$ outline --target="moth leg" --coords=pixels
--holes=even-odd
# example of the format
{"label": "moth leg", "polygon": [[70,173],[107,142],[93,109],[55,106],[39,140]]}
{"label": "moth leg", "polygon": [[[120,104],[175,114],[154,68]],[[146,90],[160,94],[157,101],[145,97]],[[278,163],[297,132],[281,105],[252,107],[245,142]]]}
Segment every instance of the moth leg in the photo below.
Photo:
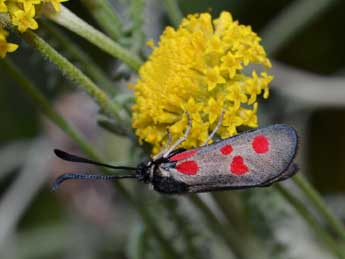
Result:
{"label": "moth leg", "polygon": [[204,146],[208,144],[208,143],[214,136],[219,129],[222,123],[224,116],[225,111],[223,109],[222,112],[215,128],[214,129],[203,144],[200,146]]}
{"label": "moth leg", "polygon": [[172,136],[169,128],[167,128],[167,136],[168,136],[166,148],[163,150],[167,150],[171,144],[172,140]]}
{"label": "moth leg", "polygon": [[187,119],[188,121],[188,125],[186,130],[183,136],[179,139],[163,154],[163,158],[164,158],[168,157],[171,152],[178,146],[186,140],[190,133],[190,132],[192,125],[192,121],[190,116],[188,112],[186,112]]}
{"label": "moth leg", "polygon": [[153,160],[156,160],[161,157],[168,151],[171,144],[172,138],[169,128],[167,128],[167,132],[168,138],[166,147],[160,152],[155,156],[154,155]]}

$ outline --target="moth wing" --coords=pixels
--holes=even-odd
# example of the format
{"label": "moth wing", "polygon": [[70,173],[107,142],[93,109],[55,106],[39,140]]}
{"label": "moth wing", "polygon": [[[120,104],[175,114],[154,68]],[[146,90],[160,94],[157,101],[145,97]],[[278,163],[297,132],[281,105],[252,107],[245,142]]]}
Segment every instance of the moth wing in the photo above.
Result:
{"label": "moth wing", "polygon": [[299,168],[298,168],[297,164],[293,163],[291,163],[287,169],[282,173],[276,177],[269,180],[258,186],[259,187],[266,187],[271,185],[276,182],[283,181],[295,175],[297,172]]}
{"label": "moth wing", "polygon": [[228,189],[236,189],[263,186],[269,185],[277,181],[288,178],[296,172],[297,167],[290,166],[295,156],[297,148],[297,133],[292,127],[282,124],[275,125],[246,132],[210,145],[195,149],[185,151],[174,155],[171,159],[176,162],[175,166],[169,169],[170,176],[176,180],[188,184],[190,192],[197,192]]}

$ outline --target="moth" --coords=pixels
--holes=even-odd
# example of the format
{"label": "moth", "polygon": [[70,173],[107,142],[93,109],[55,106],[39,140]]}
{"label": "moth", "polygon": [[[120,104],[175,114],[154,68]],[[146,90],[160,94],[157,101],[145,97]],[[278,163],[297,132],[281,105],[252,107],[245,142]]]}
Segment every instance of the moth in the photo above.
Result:
{"label": "moth", "polygon": [[290,178],[298,171],[298,167],[293,161],[297,152],[298,139],[296,129],[284,124],[277,124],[249,131],[211,144],[207,144],[193,149],[184,150],[175,148],[188,138],[190,126],[186,130],[184,136],[173,145],[148,161],[141,163],[136,167],[116,166],[101,163],[67,153],[60,150],[55,150],[55,154],[62,159],[68,161],[93,164],[110,168],[125,170],[134,172],[126,175],[100,175],[71,173],[62,175],[56,179],[53,185],[53,191],[64,181],[72,179],[101,180],[116,180],[126,178],[135,178],[142,182],[151,184],[157,192],[169,194],[177,194],[226,190],[242,189],[256,187],[265,187],[277,182]]}

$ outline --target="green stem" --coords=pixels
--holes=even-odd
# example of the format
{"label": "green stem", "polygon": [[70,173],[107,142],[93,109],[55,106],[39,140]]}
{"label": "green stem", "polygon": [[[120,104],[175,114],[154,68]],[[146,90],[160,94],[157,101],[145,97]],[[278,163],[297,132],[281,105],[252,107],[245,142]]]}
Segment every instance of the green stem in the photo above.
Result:
{"label": "green stem", "polygon": [[135,53],[139,53],[142,49],[144,45],[145,37],[143,30],[145,11],[144,13],[145,4],[144,0],[132,0],[130,1],[129,12],[129,17],[132,22],[131,32],[130,43],[130,49]]}
{"label": "green stem", "polygon": [[241,237],[242,242],[246,244],[248,249],[251,253],[252,257],[258,258],[268,258],[267,250],[258,238],[257,239],[252,230],[246,221],[246,218],[243,212],[243,209],[241,205],[241,201],[237,193],[221,192],[214,192],[210,194],[218,207],[224,215],[228,226],[232,227],[228,231],[236,231]]}
{"label": "green stem", "polygon": [[233,223],[232,224],[241,232],[248,233],[249,231],[247,222],[244,222],[244,216],[242,212],[241,214],[242,208],[240,202],[241,202],[238,196],[235,195],[238,193],[231,192],[233,193],[223,192],[212,192],[211,195],[213,199],[228,221]]}
{"label": "green stem", "polygon": [[160,243],[160,244],[166,252],[163,254],[167,257],[165,258],[174,259],[179,258],[179,256],[175,249],[172,245],[172,242],[171,242],[165,238],[163,234],[157,225],[154,219],[146,208],[142,200],[138,200],[136,203],[137,206],[135,208],[137,209],[146,225],[151,233]]}
{"label": "green stem", "polygon": [[200,254],[196,246],[193,241],[194,241],[194,233],[190,230],[190,226],[186,219],[187,218],[183,215],[181,216],[177,208],[177,202],[178,201],[173,198],[169,197],[162,197],[161,201],[161,205],[166,209],[169,216],[176,226],[176,227],[179,231],[178,233],[181,238],[185,248],[184,258],[189,259],[191,259],[198,258]]}
{"label": "green stem", "polygon": [[241,259],[252,258],[250,255],[250,251],[245,247],[243,245],[240,238],[237,237],[229,226],[225,227],[223,223],[219,221],[217,217],[214,214],[208,207],[197,195],[193,194],[189,194],[187,197],[193,205],[201,211],[201,215],[203,216],[206,223],[209,229],[216,235],[220,236],[222,239],[237,258]]}
{"label": "green stem", "polygon": [[97,66],[87,53],[86,53],[71,40],[64,34],[62,30],[53,25],[47,22],[40,25],[40,27],[46,29],[54,38],[58,43],[69,55],[72,59],[77,61],[83,71],[84,71],[108,93],[112,95],[116,94],[117,90],[114,83],[108,79],[107,75]]}
{"label": "green stem", "polygon": [[295,36],[316,19],[324,12],[328,10],[329,7],[337,1],[335,0],[299,0],[295,1],[282,11],[280,15],[273,19],[271,21],[260,34],[263,39],[263,44],[268,53],[272,55],[278,51]]}
{"label": "green stem", "polygon": [[292,178],[294,182],[299,188],[309,199],[318,211],[324,218],[335,233],[337,233],[342,240],[345,241],[345,228],[343,223],[337,218],[336,218],[326,205],[325,203],[318,193],[310,184],[301,174],[299,174]]}
{"label": "green stem", "polygon": [[3,70],[17,82],[19,87],[30,97],[35,105],[38,106],[39,110],[55,124],[65,132],[69,136],[76,142],[79,144],[84,153],[94,159],[99,159],[99,157],[93,152],[91,147],[85,140],[82,135],[77,132],[73,127],[73,126],[63,119],[63,117],[52,108],[49,102],[39,91],[33,84],[24,77],[22,72],[11,62],[7,59],[0,60],[0,64]]}
{"label": "green stem", "polygon": [[115,40],[119,39],[122,35],[123,34],[122,29],[123,26],[120,18],[116,11],[107,0],[100,0],[96,1],[92,0],[82,0],[82,2],[88,9],[91,13],[94,18],[104,31],[114,40]]}
{"label": "green stem", "polygon": [[77,34],[101,49],[112,56],[119,59],[125,63],[133,69],[137,71],[142,63],[139,57],[131,53],[112,40],[104,34],[88,24],[66,8],[62,6],[61,12],[55,14],[47,13],[46,14],[49,18],[55,22]]}
{"label": "green stem", "polygon": [[[16,233],[15,248],[10,248],[9,250],[15,249],[15,259],[36,258],[51,258],[53,255],[58,254],[62,251],[67,251],[70,247],[70,240],[69,231],[71,228],[71,226],[66,224],[52,225],[45,225],[41,224],[36,227],[31,229],[19,230]],[[12,258],[11,252],[6,255],[2,250],[2,258],[7,259]]]}
{"label": "green stem", "polygon": [[306,206],[292,195],[288,190],[281,185],[278,184],[274,186],[290,204],[292,206],[293,206],[311,227],[315,232],[317,237],[321,238],[326,245],[327,245],[329,249],[336,257],[340,259],[344,259],[345,254],[344,253],[337,245],[334,241],[334,239],[321,227],[319,223],[311,214],[306,208]]}
{"label": "green stem", "polygon": [[129,132],[129,119],[125,120],[122,116],[122,107],[116,103],[111,101],[109,97],[101,90],[84,74],[81,71],[65,58],[61,55],[46,42],[40,37],[35,33],[31,31],[27,31],[22,35],[25,40],[33,47],[39,51],[42,55],[53,63],[62,71],[62,73],[68,77],[84,90],[96,101],[103,111],[106,114],[120,121],[124,127],[128,129],[127,131]]}
{"label": "green stem", "polygon": [[174,26],[176,28],[178,27],[183,17],[183,15],[180,9],[176,0],[166,0],[162,1],[164,2],[165,9],[168,15],[171,22]]}

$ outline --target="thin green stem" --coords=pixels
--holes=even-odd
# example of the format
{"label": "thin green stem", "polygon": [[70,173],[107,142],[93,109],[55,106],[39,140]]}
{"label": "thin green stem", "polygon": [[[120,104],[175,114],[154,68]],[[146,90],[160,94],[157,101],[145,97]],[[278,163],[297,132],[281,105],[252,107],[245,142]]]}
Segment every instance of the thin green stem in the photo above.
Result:
{"label": "thin green stem", "polygon": [[318,237],[323,240],[323,242],[327,245],[329,249],[336,257],[340,259],[344,259],[345,258],[345,254],[344,253],[340,248],[334,241],[334,240],[329,234],[329,233],[322,228],[317,220],[312,215],[307,209],[305,205],[296,198],[285,188],[281,185],[278,184],[274,186],[279,192],[298,212],[311,227],[315,232],[317,237]]}
{"label": "thin green stem", "polygon": [[[0,60],[0,65],[3,70],[15,80],[17,81],[19,87],[31,98],[33,102],[40,110],[44,114],[67,135],[76,142],[84,153],[91,159],[102,162],[102,159],[94,149],[81,134],[58,113],[51,106],[49,102],[42,94],[29,80],[24,77],[22,72],[11,62],[3,59],[4,60]],[[153,218],[141,201],[137,201],[123,185],[119,182],[115,182],[116,189],[128,200],[139,213],[149,230],[160,243],[163,249],[169,254],[171,259],[177,258],[178,254],[172,246],[170,242],[166,239]],[[109,170],[103,169],[105,173],[110,174]]]}
{"label": "thin green stem", "polygon": [[224,227],[224,224],[221,222],[219,220],[209,208],[198,196],[194,194],[187,195],[187,197],[192,204],[201,211],[201,215],[203,216],[206,223],[208,227],[215,235],[219,235],[224,241],[229,248],[234,254],[237,258],[241,259],[252,258],[250,255],[250,251],[246,248],[238,237],[234,233],[230,226]]}
{"label": "thin green stem", "polygon": [[240,202],[241,202],[239,198],[235,192],[230,193],[226,192],[212,192],[211,195],[213,199],[228,221],[232,223],[238,229],[242,232],[248,233],[248,226],[247,222],[244,222],[245,220],[241,212],[242,208]]}
{"label": "thin green stem", "polygon": [[263,259],[268,257],[267,249],[262,245],[260,240],[255,236],[252,230],[246,221],[246,218],[244,214],[241,206],[241,202],[237,193],[221,192],[214,192],[210,194],[218,207],[224,215],[227,223],[224,227],[231,226],[230,231],[236,231],[237,235],[241,235],[241,239],[243,243],[246,243],[248,248],[251,252],[257,259],[261,258]]}
{"label": "thin green stem", "polygon": [[104,113],[116,119],[122,123],[129,133],[129,119],[122,118],[122,107],[116,103],[111,101],[109,97],[100,89],[84,74],[81,71],[65,58],[61,55],[46,42],[40,37],[35,33],[31,31],[28,31],[21,35],[30,45],[36,49],[46,58],[56,65],[62,72],[65,75],[73,81],[80,87],[85,91],[96,101],[101,108]]}
{"label": "thin green stem", "polygon": [[157,225],[154,219],[146,208],[144,204],[140,199],[136,203],[137,206],[135,207],[138,211],[143,220],[151,233],[159,242],[162,247],[166,252],[163,254],[169,259],[174,259],[179,258],[179,256],[174,247],[173,247],[171,242],[166,239],[161,231]]}
{"label": "thin green stem", "polygon": [[176,227],[179,231],[178,233],[182,240],[184,245],[185,245],[185,249],[184,258],[191,259],[198,258],[199,256],[198,250],[196,245],[195,245],[193,241],[194,233],[190,230],[190,226],[189,223],[184,215],[180,215],[177,208],[177,202],[174,198],[166,197],[162,197],[161,202],[162,206],[166,209],[169,216],[176,226]]}
{"label": "thin green stem", "polygon": [[1,253],[3,259],[7,259],[15,257],[16,259],[35,258],[51,258],[53,254],[57,254],[62,251],[68,250],[70,246],[70,233],[68,230],[72,227],[68,224],[50,225],[45,225],[41,224],[33,229],[19,230],[17,231],[15,241],[16,243],[15,248],[11,246],[10,250],[15,249],[15,256],[9,254],[13,253],[3,253],[4,248]]}
{"label": "thin green stem", "polygon": [[115,85],[107,76],[94,62],[87,53],[86,53],[71,40],[63,33],[63,31],[58,28],[54,25],[50,24],[47,22],[39,26],[47,30],[57,42],[69,55],[73,60],[77,61],[82,70],[91,77],[94,81],[98,83],[98,85],[108,93],[114,95],[117,91]]}
{"label": "thin green stem", "polygon": [[[31,98],[34,104],[38,107],[41,112],[64,132],[79,145],[82,151],[88,156],[93,159],[97,161],[101,161],[101,159],[93,148],[79,132],[58,113],[54,110],[49,102],[38,89],[28,79],[24,77],[22,72],[11,62],[7,59],[2,59],[0,63],[3,70],[17,82],[19,87]],[[130,194],[119,184],[120,192],[124,194],[127,198]]]}
{"label": "thin green stem", "polygon": [[176,0],[166,0],[162,1],[164,2],[165,9],[168,15],[171,22],[174,26],[176,28],[178,27],[183,17],[183,15],[180,9]]}
{"label": "thin green stem", "polygon": [[305,194],[315,207],[319,213],[323,216],[326,221],[333,230],[336,234],[337,233],[342,240],[345,241],[345,228],[343,223],[337,218],[334,215],[329,209],[319,194],[304,177],[300,174],[292,178],[294,182],[299,188]]}
{"label": "thin green stem", "polygon": [[141,49],[142,51],[142,45],[143,47],[144,43],[145,36],[143,31],[144,19],[145,11],[144,13],[145,4],[144,0],[132,0],[130,1],[129,12],[129,17],[132,22],[131,30],[130,45],[130,49],[135,53],[139,53]]}
{"label": "thin green stem", "polygon": [[294,1],[286,8],[274,19],[271,20],[271,21],[260,34],[263,39],[263,44],[267,52],[273,55],[278,51],[295,36],[316,19],[323,13],[329,9],[337,0],[297,0],[299,1]]}
{"label": "thin green stem", "polygon": [[122,28],[123,26],[120,18],[119,15],[110,3],[106,0],[100,0],[96,1],[92,0],[82,0],[82,2],[88,9],[97,22],[106,33],[114,40],[121,38],[123,33]]}
{"label": "thin green stem", "polygon": [[125,63],[133,69],[137,71],[142,63],[139,57],[131,53],[112,40],[104,34],[88,24],[66,8],[62,7],[60,12],[55,14],[48,13],[46,14],[49,18],[55,22],[77,34],[101,49],[112,56],[119,59]]}

